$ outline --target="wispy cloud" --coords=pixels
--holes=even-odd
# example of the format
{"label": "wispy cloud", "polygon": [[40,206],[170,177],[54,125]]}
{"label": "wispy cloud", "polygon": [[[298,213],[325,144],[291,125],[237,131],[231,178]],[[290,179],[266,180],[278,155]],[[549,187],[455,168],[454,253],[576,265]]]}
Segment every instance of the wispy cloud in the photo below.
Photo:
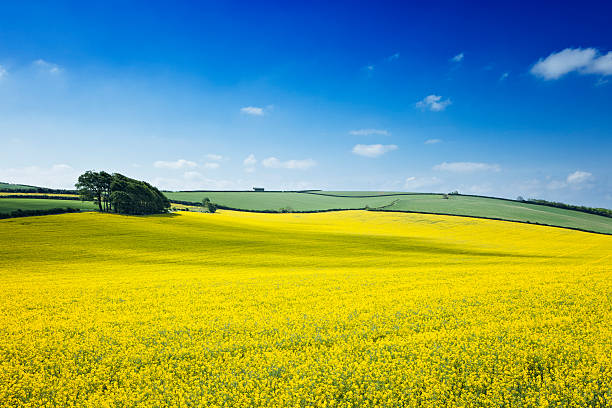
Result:
{"label": "wispy cloud", "polygon": [[464,58],[464,53],[462,52],[452,57],[451,60],[453,62],[461,62]]}
{"label": "wispy cloud", "polygon": [[416,103],[416,107],[425,110],[427,109],[431,111],[437,112],[442,111],[451,104],[451,99],[442,100],[442,97],[434,94],[426,96],[423,100]]}
{"label": "wispy cloud", "polygon": [[262,161],[263,166],[269,168],[281,168],[290,169],[305,170],[310,168],[318,164],[312,159],[295,160],[295,159],[284,161],[279,160],[275,157],[270,157],[263,160]]}
{"label": "wispy cloud", "polygon": [[7,75],[8,74],[6,69],[1,65],[0,66],[0,79],[1,79]]}
{"label": "wispy cloud", "polygon": [[389,131],[382,129],[373,129],[369,128],[371,129],[361,129],[348,131],[350,135],[359,136],[378,135],[382,135],[386,136],[389,135]]}
{"label": "wispy cloud", "polygon": [[433,169],[440,171],[445,171],[457,173],[467,173],[483,171],[490,171],[497,172],[501,169],[499,165],[495,164],[472,162],[444,162],[434,166]]}
{"label": "wispy cloud", "polygon": [[442,180],[436,177],[417,177],[411,176],[413,177],[407,177],[404,184],[404,188],[417,190],[426,187],[430,187],[442,184]]}
{"label": "wispy cloud", "polygon": [[254,116],[263,116],[264,114],[264,109],[260,107],[248,106],[240,109],[241,113]]}
{"label": "wispy cloud", "polygon": [[499,81],[503,81],[507,79],[509,76],[509,72],[505,72],[500,76]]}
{"label": "wispy cloud", "polygon": [[216,162],[205,162],[203,166],[208,169],[216,169],[220,167],[220,164]]}
{"label": "wispy cloud", "polygon": [[69,165],[64,163],[59,163],[48,167],[30,166],[14,168],[0,168],[0,180],[11,183],[32,185],[44,187],[65,188],[74,188],[74,185],[80,172]]}
{"label": "wispy cloud", "polygon": [[225,158],[221,155],[215,154],[207,154],[206,157],[208,160],[215,161],[220,161],[224,159]]}
{"label": "wispy cloud", "polygon": [[255,154],[250,154],[250,155],[246,157],[243,161],[243,165],[246,166],[252,166],[256,165],[257,161],[254,155]]}
{"label": "wispy cloud", "polygon": [[396,60],[399,59],[401,53],[397,52],[392,55],[386,58],[386,61],[391,62]]}
{"label": "wispy cloud", "polygon": [[546,80],[556,80],[569,73],[576,72],[583,74],[612,75],[612,51],[602,55],[596,48],[567,48],[559,52],[552,53],[547,57],[539,60],[533,66],[530,71],[534,76],[542,78]]}
{"label": "wispy cloud", "polygon": [[375,158],[379,157],[388,152],[393,151],[398,149],[398,146],[392,144],[390,145],[375,144],[367,145],[361,144],[357,144],[352,148],[352,153],[362,156],[371,158]]}
{"label": "wispy cloud", "polygon": [[37,60],[32,63],[42,71],[52,74],[56,75],[61,73],[63,70],[60,66],[54,63],[49,62],[42,59]]}
{"label": "wispy cloud", "polygon": [[590,181],[593,177],[592,173],[584,171],[577,170],[567,176],[566,181],[569,184],[575,185],[584,183]]}
{"label": "wispy cloud", "polygon": [[424,144],[437,144],[442,143],[442,140],[440,139],[429,139],[425,141]]}
{"label": "wispy cloud", "polygon": [[175,161],[158,161],[154,162],[154,167],[164,169],[170,169],[177,170],[175,169],[193,168],[197,167],[197,163],[187,160],[183,159],[179,159]]}

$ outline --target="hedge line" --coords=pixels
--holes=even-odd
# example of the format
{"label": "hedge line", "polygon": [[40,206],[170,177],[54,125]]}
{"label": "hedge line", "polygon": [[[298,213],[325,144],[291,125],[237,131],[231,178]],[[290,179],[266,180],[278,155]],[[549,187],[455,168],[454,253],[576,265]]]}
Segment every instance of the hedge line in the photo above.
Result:
{"label": "hedge line", "polygon": [[32,216],[50,215],[54,214],[71,213],[80,212],[80,210],[76,208],[68,208],[54,208],[48,209],[26,210],[19,209],[8,213],[0,213],[0,219],[12,218]]}
{"label": "hedge line", "polygon": [[78,201],[82,199],[79,197],[62,196],[50,195],[39,195],[35,196],[29,195],[22,195],[18,194],[8,195],[1,195],[0,193],[0,198],[8,198],[31,199],[42,199],[65,200],[69,200]]}
{"label": "hedge line", "polygon": [[30,188],[16,188],[12,189],[8,188],[0,188],[0,192],[23,193],[27,193],[60,194],[78,194],[78,191],[74,190],[66,189],[57,189],[38,187],[32,187]]}

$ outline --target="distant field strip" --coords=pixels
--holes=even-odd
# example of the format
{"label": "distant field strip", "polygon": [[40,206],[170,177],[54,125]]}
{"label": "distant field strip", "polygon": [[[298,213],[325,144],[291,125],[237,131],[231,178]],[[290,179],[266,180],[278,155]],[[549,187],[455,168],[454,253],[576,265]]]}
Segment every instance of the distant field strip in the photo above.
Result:
{"label": "distant field strip", "polygon": [[555,228],[469,218],[415,214],[351,211],[312,214],[262,214],[219,210],[216,214],[188,213],[134,218],[94,212],[0,220],[0,406],[15,407],[215,407],[609,407],[612,396],[612,271],[610,265],[612,237]]}
{"label": "distant field strip", "polygon": [[274,211],[287,208],[292,211],[314,211],[358,209],[367,207],[389,211],[403,211],[481,217],[573,228],[600,233],[612,234],[612,218],[572,210],[492,198],[451,195],[449,199],[444,199],[442,194],[399,193],[383,192],[379,193],[365,192],[315,192],[183,192],[165,193],[170,200],[198,203],[205,197],[216,203],[229,208],[252,211]]}
{"label": "distant field strip", "polygon": [[23,210],[44,210],[54,208],[64,208],[68,207],[72,208],[76,208],[84,210],[92,210],[98,208],[93,202],[85,202],[74,200],[35,199],[13,198],[0,198],[0,213],[9,213],[20,209]]}

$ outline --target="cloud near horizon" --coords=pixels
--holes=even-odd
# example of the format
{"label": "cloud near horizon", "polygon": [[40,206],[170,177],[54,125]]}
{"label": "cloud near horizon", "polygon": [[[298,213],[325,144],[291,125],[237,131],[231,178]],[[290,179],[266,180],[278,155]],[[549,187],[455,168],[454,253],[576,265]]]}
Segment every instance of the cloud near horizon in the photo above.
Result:
{"label": "cloud near horizon", "polygon": [[250,115],[255,116],[263,116],[264,114],[264,109],[260,107],[248,106],[240,109],[241,113]]}
{"label": "cloud near horizon", "polygon": [[424,144],[437,144],[442,143],[442,140],[440,139],[429,139],[425,141]]}
{"label": "cloud near horizon", "polygon": [[352,153],[362,156],[372,158],[376,158],[388,152],[393,151],[398,149],[398,146],[393,144],[389,145],[375,144],[367,145],[361,144],[357,144],[352,148]]}
{"label": "cloud near horizon", "polygon": [[612,51],[602,55],[597,48],[567,48],[559,52],[551,53],[548,57],[539,59],[533,66],[530,71],[532,75],[548,80],[556,80],[567,74],[574,72],[585,74],[612,75]]}
{"label": "cloud near horizon", "polygon": [[315,166],[317,163],[312,159],[308,159],[298,160],[294,159],[285,161],[280,160],[275,157],[269,157],[262,160],[262,166],[269,168],[281,168],[290,169],[305,170]]}
{"label": "cloud near horizon", "polygon": [[42,71],[52,74],[56,75],[61,73],[63,70],[59,65],[52,63],[49,62],[42,59],[38,59],[32,63]]}
{"label": "cloud near horizon", "polygon": [[171,169],[175,170],[178,169],[189,168],[193,168],[197,167],[197,163],[187,160],[183,159],[179,159],[175,161],[158,161],[154,162],[154,168]]}
{"label": "cloud near horizon", "polygon": [[499,172],[501,169],[498,164],[481,163],[473,162],[444,162],[434,166],[433,169],[439,171],[445,171],[457,173],[468,173],[482,171],[488,171]]}
{"label": "cloud near horizon", "polygon": [[577,170],[567,176],[566,181],[569,184],[581,184],[585,182],[590,181],[593,177],[592,173],[584,171]]}
{"label": "cloud near horizon", "polygon": [[350,135],[359,136],[377,135],[381,135],[386,136],[390,134],[387,130],[381,129],[374,129],[371,128],[367,129],[361,129],[348,131]]}
{"label": "cloud near horizon", "polygon": [[428,110],[436,112],[442,111],[448,106],[452,103],[450,99],[442,100],[441,96],[433,94],[427,96],[422,100],[416,103],[416,107],[424,110]]}

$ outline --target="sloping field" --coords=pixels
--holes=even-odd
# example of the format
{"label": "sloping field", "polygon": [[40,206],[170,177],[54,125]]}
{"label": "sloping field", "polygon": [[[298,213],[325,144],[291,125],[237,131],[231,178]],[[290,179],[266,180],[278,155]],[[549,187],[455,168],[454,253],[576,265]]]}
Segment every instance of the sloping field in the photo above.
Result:
{"label": "sloping field", "polygon": [[425,195],[404,196],[384,210],[388,211],[409,211],[439,213],[503,219],[575,228],[612,234],[612,218],[576,211],[553,207],[491,198],[463,196],[452,196],[448,199],[442,199],[438,197]]}
{"label": "sloping field", "polygon": [[32,199],[25,199],[21,198],[17,199],[11,198],[0,198],[0,213],[9,213],[18,209],[25,210],[43,210],[55,208],[67,208],[65,207],[76,208],[86,210],[96,209],[97,207],[91,202],[84,202],[76,200]]}
{"label": "sloping field", "polygon": [[262,211],[274,211],[285,208],[294,211],[318,211],[334,209],[363,209],[367,206],[388,211],[406,211],[482,217],[574,228],[603,233],[612,234],[612,218],[576,211],[552,207],[491,198],[451,195],[449,199],[445,199],[439,194],[426,194],[379,192],[325,192],[318,191],[309,193],[287,192],[183,192],[165,193],[169,199],[197,203],[206,197],[217,204],[236,209]]}
{"label": "sloping field", "polygon": [[612,237],[555,228],[487,220],[432,215],[354,211],[313,214],[261,214],[222,211],[212,214],[190,214],[144,217],[131,217],[91,212],[0,221],[0,399],[4,406],[164,407],[201,406],[475,407],[608,406],[612,395],[612,269]]}
{"label": "sloping field", "polygon": [[25,190],[29,189],[36,188],[35,186],[24,185],[7,183],[3,182],[0,182],[0,189],[7,190],[17,190],[15,191],[21,190]]}
{"label": "sloping field", "polygon": [[385,197],[352,198],[348,197],[327,196],[294,192],[164,192],[168,199],[191,202],[201,202],[203,198],[207,197],[215,203],[236,209],[261,211],[287,209],[295,211],[318,211],[334,209],[363,209],[367,204],[371,207],[378,207],[389,204],[393,201],[393,198]]}

